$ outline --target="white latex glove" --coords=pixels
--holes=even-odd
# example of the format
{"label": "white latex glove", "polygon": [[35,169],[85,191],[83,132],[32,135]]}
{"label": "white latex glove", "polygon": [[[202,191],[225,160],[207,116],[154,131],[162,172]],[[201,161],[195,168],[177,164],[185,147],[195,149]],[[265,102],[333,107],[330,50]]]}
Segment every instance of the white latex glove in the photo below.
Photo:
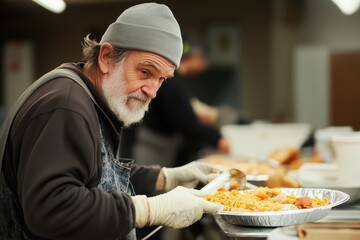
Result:
{"label": "white latex glove", "polygon": [[215,166],[209,164],[198,162],[191,162],[191,163],[184,165],[180,167],[172,168],[161,168],[165,178],[165,186],[163,190],[168,191],[178,186],[184,186],[189,188],[193,188],[200,182],[204,184],[208,183],[211,177],[216,173],[220,172],[220,169]]}
{"label": "white latex glove", "polygon": [[147,226],[161,225],[171,227],[177,229],[189,226],[200,219],[204,212],[209,213],[214,213],[224,207],[220,204],[212,203],[203,199],[208,193],[194,189],[190,189],[179,186],[171,191],[157,196],[148,198],[144,195],[133,196],[132,198],[135,208],[136,216],[135,227],[140,228]]}

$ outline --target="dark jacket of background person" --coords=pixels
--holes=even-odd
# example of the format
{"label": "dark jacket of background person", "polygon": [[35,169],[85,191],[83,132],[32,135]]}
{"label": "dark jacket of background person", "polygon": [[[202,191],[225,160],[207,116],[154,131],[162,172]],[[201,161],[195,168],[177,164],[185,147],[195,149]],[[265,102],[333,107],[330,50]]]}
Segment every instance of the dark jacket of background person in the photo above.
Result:
{"label": "dark jacket of background person", "polygon": [[157,97],[151,102],[150,109],[146,114],[143,121],[144,125],[164,135],[173,135],[180,132],[187,140],[196,143],[201,143],[205,145],[209,145],[215,148],[219,139],[220,139],[221,135],[218,129],[202,123],[196,115],[189,101],[190,97],[184,85],[184,81],[186,81],[176,70],[174,78],[167,80],[157,94]]}
{"label": "dark jacket of background person", "polygon": [[161,134],[168,135],[172,135],[176,134],[180,135],[181,141],[177,154],[176,164],[181,165],[185,163],[199,158],[199,151],[202,149],[209,148],[216,149],[219,140],[222,136],[219,129],[202,122],[195,113],[191,105],[190,96],[184,84],[186,80],[179,72],[175,72],[175,75],[173,79],[169,79],[158,92],[157,96],[152,103],[149,111],[145,116],[144,121],[144,125],[153,130]]}

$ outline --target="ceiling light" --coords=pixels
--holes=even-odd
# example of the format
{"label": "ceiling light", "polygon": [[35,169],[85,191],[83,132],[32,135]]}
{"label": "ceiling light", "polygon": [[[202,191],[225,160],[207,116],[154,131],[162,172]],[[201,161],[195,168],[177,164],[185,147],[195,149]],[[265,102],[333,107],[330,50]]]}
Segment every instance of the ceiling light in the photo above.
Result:
{"label": "ceiling light", "polygon": [[31,0],[34,2],[51,11],[55,13],[60,13],[64,11],[66,7],[66,5],[64,1],[62,0]]}
{"label": "ceiling light", "polygon": [[350,15],[357,11],[360,6],[360,0],[332,0],[332,2],[334,2],[344,14],[349,15]]}

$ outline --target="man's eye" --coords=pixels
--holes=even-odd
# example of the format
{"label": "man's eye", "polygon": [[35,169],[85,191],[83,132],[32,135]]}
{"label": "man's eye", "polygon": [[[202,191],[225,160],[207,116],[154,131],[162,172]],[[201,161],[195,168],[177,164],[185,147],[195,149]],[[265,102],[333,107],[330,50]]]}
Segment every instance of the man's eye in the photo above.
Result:
{"label": "man's eye", "polygon": [[141,74],[143,77],[148,77],[150,75],[148,71],[147,70],[143,70],[142,69]]}

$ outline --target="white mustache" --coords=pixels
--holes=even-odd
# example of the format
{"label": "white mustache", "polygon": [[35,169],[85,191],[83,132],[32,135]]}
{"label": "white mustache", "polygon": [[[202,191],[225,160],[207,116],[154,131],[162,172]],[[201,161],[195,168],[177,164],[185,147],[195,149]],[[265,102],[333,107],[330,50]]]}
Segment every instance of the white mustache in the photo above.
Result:
{"label": "white mustache", "polygon": [[130,99],[135,99],[145,102],[149,101],[149,99],[145,94],[141,93],[132,93],[127,96],[128,101]]}

